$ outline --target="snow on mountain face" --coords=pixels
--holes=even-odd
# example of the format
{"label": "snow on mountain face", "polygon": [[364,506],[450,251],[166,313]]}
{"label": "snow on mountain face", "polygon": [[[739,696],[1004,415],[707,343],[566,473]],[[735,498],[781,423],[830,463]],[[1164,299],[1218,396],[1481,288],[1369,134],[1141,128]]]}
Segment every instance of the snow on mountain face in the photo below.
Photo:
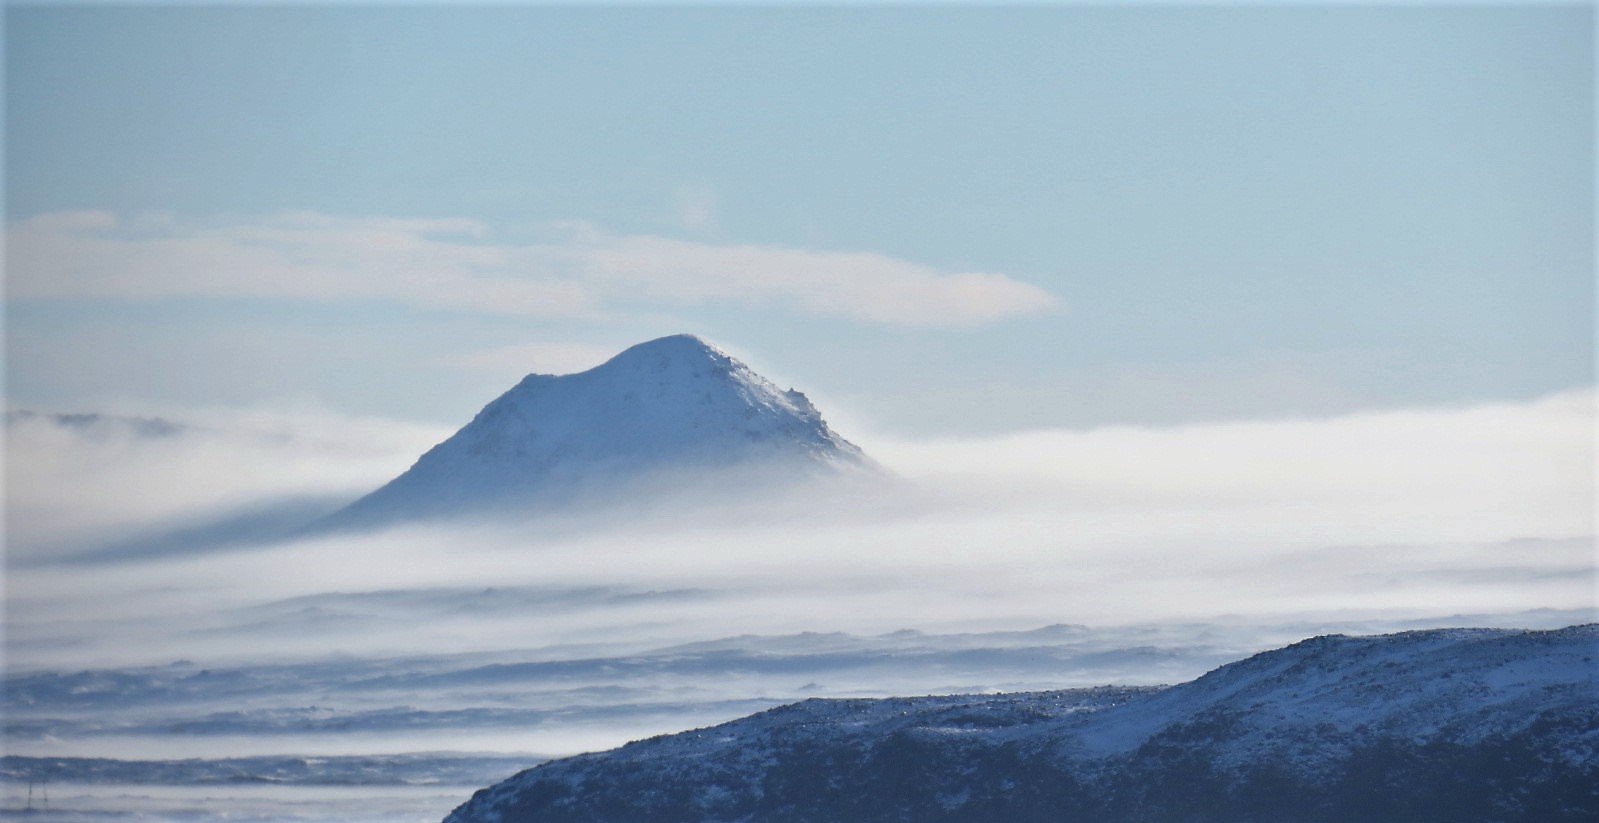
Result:
{"label": "snow on mountain face", "polygon": [[555,502],[662,472],[707,473],[741,471],[770,480],[872,465],[859,449],[830,430],[815,407],[798,390],[782,390],[721,350],[692,335],[675,335],[635,345],[590,371],[562,376],[532,374],[483,409],[466,427],[422,456],[411,469],[342,512],[338,520],[351,523],[448,513],[483,504]]}
{"label": "snow on mountain face", "polygon": [[1592,821],[1599,813],[1599,624],[1551,631],[1443,630],[1364,638],[1324,636],[1228,665],[1176,687],[866,700],[809,700],[708,729],[637,742],[613,751],[547,763],[473,795],[445,823],[587,823],[646,820],[662,823],[820,823],[824,821],[1192,821]]}

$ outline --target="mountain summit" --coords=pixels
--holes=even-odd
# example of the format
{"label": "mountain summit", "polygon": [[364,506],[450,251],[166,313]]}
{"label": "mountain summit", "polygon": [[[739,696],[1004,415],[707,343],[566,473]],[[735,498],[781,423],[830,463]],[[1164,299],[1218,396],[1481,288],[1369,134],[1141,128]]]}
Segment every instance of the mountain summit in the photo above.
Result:
{"label": "mountain summit", "polygon": [[872,466],[860,449],[834,433],[802,392],[782,390],[738,360],[699,338],[685,333],[637,344],[591,370],[566,376],[531,374],[482,409],[468,425],[423,455],[410,469],[333,517],[335,525],[359,525],[496,508],[535,509],[597,497],[661,478],[678,485],[685,477],[697,482],[736,477],[735,486],[772,483]]}

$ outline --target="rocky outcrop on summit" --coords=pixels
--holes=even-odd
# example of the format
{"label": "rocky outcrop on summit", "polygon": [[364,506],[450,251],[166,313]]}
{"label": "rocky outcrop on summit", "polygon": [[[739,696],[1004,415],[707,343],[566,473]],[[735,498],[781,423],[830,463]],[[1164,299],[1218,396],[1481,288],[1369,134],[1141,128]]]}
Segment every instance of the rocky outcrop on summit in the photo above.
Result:
{"label": "rocky outcrop on summit", "polygon": [[1436,630],[1375,637],[1324,636],[1252,657],[1175,687],[873,700],[810,700],[707,729],[638,742],[613,751],[546,763],[477,793],[445,823],[818,823],[1050,821],[1233,823],[1241,821],[1543,822],[1599,820],[1599,625],[1548,631]]}
{"label": "rocky outcrop on summit", "polygon": [[691,478],[736,477],[738,487],[873,467],[861,450],[833,432],[803,393],[781,389],[724,352],[692,335],[675,335],[635,345],[590,371],[562,376],[531,374],[483,409],[466,427],[422,456],[409,470],[333,517],[333,525],[362,525],[507,507],[546,507],[633,488],[655,477]]}

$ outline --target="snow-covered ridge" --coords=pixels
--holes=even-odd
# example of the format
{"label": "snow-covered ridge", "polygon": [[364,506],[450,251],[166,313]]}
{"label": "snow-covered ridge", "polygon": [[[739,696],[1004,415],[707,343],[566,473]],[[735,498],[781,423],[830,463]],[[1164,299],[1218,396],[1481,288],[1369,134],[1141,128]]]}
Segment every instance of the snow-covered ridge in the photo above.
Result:
{"label": "snow-covered ridge", "polygon": [[1599,807],[1599,624],[1550,631],[1435,630],[1374,637],[1326,636],[1251,657],[1176,687],[864,700],[809,700],[708,729],[634,743],[617,750],[547,763],[480,792],[446,819],[448,823],[638,820],[672,821],[1117,820],[1593,820]]}
{"label": "snow-covered ridge", "polygon": [[692,335],[674,335],[635,345],[589,371],[567,375],[531,374],[482,409],[467,426],[423,455],[408,471],[345,510],[338,519],[356,523],[451,513],[491,505],[544,505],[611,491],[663,474],[699,476],[738,472],[742,481],[770,482],[872,466],[861,450],[832,431],[809,400],[795,389],[783,390],[716,347]]}

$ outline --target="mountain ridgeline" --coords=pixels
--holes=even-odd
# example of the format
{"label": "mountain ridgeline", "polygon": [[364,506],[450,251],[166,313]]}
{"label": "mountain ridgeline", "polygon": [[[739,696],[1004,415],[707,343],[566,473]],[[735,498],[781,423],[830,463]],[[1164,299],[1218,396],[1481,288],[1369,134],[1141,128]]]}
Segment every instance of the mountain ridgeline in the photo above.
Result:
{"label": "mountain ridgeline", "polygon": [[781,389],[723,351],[692,335],[675,335],[635,345],[594,369],[566,376],[532,374],[482,409],[468,425],[423,455],[408,471],[329,518],[328,526],[363,526],[415,519],[495,511],[550,511],[558,507],[611,500],[634,493],[697,486],[723,491],[779,486],[795,481],[877,469],[861,450],[832,431],[802,392]]}
{"label": "mountain ridgeline", "polygon": [[1262,823],[1281,821],[1341,823],[1574,823],[1599,819],[1599,624],[1549,631],[1433,630],[1374,637],[1324,636],[1232,663],[1181,686],[867,700],[807,700],[711,728],[632,743],[616,750],[545,763],[477,793],[447,818],[445,823],[997,823]]}

